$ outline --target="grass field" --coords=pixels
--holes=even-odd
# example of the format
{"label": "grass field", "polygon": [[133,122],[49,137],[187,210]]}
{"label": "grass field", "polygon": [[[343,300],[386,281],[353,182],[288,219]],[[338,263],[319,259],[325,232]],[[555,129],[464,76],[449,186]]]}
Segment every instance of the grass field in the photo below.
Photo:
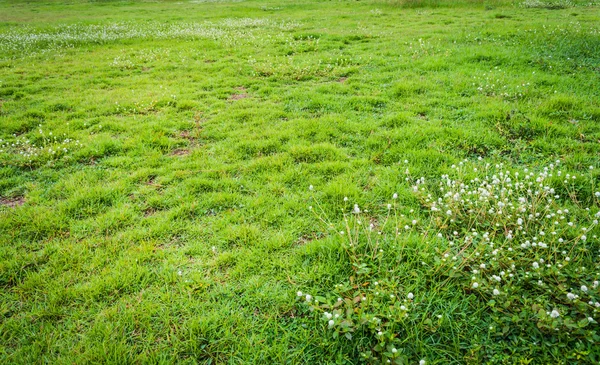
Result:
{"label": "grass field", "polygon": [[210,1],[1,1],[0,13],[0,363],[83,363],[322,364],[328,363],[463,364],[591,364],[600,362],[600,247],[598,221],[600,178],[600,5],[590,1]]}

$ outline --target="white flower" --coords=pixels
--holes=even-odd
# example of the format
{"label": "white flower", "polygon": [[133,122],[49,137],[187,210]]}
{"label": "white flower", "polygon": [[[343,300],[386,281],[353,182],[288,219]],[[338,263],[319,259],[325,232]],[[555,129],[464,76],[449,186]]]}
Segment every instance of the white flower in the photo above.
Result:
{"label": "white flower", "polygon": [[335,326],[333,325],[335,324],[334,320],[329,320],[328,323],[329,327]]}
{"label": "white flower", "polygon": [[392,197],[392,199],[397,199],[398,198],[398,194],[396,193],[394,193]]}
{"label": "white flower", "polygon": [[533,266],[534,269],[538,269],[539,268],[539,264],[537,262],[533,262],[532,266]]}
{"label": "white flower", "polygon": [[297,295],[299,297],[303,296],[303,294],[300,290],[299,292],[298,290]]}
{"label": "white flower", "polygon": [[572,300],[576,299],[577,296],[576,295],[572,293],[568,293],[567,296],[568,299]]}
{"label": "white flower", "polygon": [[556,318],[560,316],[560,314],[555,308],[550,314],[550,315],[552,318]]}
{"label": "white flower", "polygon": [[498,289],[494,289],[493,291],[493,295],[497,296],[498,294],[499,296],[500,292]]}
{"label": "white flower", "polygon": [[582,235],[581,238],[582,241],[586,241],[587,237],[584,235]]}
{"label": "white flower", "polygon": [[392,348],[391,352],[393,353],[397,353],[397,349],[396,348]]}
{"label": "white flower", "polygon": [[474,288],[478,288],[479,284],[477,282],[473,282],[475,283],[472,283],[472,287]]}
{"label": "white flower", "polygon": [[357,203],[356,205],[355,203],[353,211],[355,214],[359,214],[361,211]]}
{"label": "white flower", "polygon": [[343,201],[346,202],[348,201],[348,197],[344,197]]}
{"label": "white flower", "polygon": [[314,190],[313,189],[313,185],[310,185],[309,188],[310,191]]}
{"label": "white flower", "polygon": [[307,302],[311,302],[312,300],[312,296],[308,294],[306,294],[305,299]]}
{"label": "white flower", "polygon": [[427,362],[423,359],[422,358],[419,362],[419,365],[425,365],[426,363]]}
{"label": "white flower", "polygon": [[414,296],[412,292],[410,292],[411,293],[408,293],[407,297],[409,297],[407,298],[411,300],[415,297]]}
{"label": "white flower", "polygon": [[583,292],[587,292],[588,290],[587,286],[583,285],[582,284],[581,289]]}
{"label": "white flower", "polygon": [[451,210],[447,210],[446,213],[448,215],[452,215],[452,211]]}

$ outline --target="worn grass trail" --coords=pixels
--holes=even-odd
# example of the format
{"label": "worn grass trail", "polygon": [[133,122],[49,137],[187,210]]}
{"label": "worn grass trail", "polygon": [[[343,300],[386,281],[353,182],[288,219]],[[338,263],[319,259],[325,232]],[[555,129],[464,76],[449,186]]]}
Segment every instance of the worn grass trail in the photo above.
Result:
{"label": "worn grass trail", "polygon": [[[454,7],[403,7],[387,2],[99,2],[57,1],[35,2],[1,1],[0,14],[0,363],[140,363],[144,362],[257,363],[354,363],[373,338],[358,335],[351,341],[332,338],[320,320],[296,308],[297,289],[324,292],[352,274],[341,247],[309,209],[313,185],[322,208],[332,221],[340,222],[344,197],[378,215],[395,191],[403,214],[422,220],[428,217],[403,178],[406,166],[414,176],[436,177],[460,160],[482,157],[514,166],[540,167],[559,158],[566,172],[579,174],[599,165],[600,141],[600,7],[579,5],[556,10],[495,3],[487,6],[464,4]],[[430,306],[452,319],[436,333],[427,325],[411,328],[410,362],[425,358],[431,363],[458,363],[510,359],[511,348],[521,349],[524,359],[535,357],[553,363],[590,352],[591,344],[538,347],[495,337],[486,331],[491,320],[473,292],[455,287],[434,287],[429,295]],[[593,187],[580,186],[580,196],[592,202]],[[399,282],[413,282],[410,271]]]}

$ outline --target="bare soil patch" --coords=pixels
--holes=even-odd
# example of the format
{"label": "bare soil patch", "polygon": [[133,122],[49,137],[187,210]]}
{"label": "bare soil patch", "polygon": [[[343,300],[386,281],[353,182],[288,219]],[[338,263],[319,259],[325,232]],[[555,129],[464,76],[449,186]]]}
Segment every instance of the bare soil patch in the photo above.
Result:
{"label": "bare soil patch", "polygon": [[231,101],[234,100],[239,100],[247,98],[250,96],[246,91],[247,90],[245,87],[241,86],[239,87],[238,87],[235,89],[239,91],[238,92],[231,95],[231,96],[227,99]]}
{"label": "bare soil patch", "polygon": [[173,156],[185,156],[190,154],[190,151],[187,149],[177,149],[171,152],[172,157]]}
{"label": "bare soil patch", "polygon": [[0,206],[7,206],[11,208],[15,208],[15,207],[23,205],[25,202],[25,198],[21,196],[18,197],[7,198],[3,198],[5,197],[0,198]]}

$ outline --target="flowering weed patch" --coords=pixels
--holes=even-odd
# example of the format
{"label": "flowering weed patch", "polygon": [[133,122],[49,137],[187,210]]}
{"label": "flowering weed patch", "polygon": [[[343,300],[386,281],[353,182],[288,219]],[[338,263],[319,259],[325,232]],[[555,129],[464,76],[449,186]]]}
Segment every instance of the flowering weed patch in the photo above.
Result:
{"label": "flowering weed patch", "polygon": [[172,24],[152,23],[143,25],[135,23],[121,23],[94,25],[82,25],[78,24],[58,26],[42,30],[27,28],[0,34],[0,51],[6,54],[13,52],[19,54],[24,52],[28,54],[35,52],[57,50],[64,48],[71,48],[88,44],[103,44],[128,40],[149,38],[156,39],[206,39],[217,40],[228,43],[250,42],[257,37],[252,30],[271,28],[281,30],[290,30],[299,25],[289,22],[275,23],[267,19],[246,19],[227,19],[214,23],[209,22],[201,23],[180,23]]}
{"label": "flowering weed patch", "polygon": [[[433,347],[447,335],[445,331],[458,314],[438,303],[442,296],[451,301],[467,300],[471,302],[461,315],[480,318],[465,321],[479,328],[476,339],[490,341],[471,354],[482,362],[534,358],[541,361],[551,361],[552,346],[563,344],[576,350],[576,357],[592,363],[597,355],[595,347],[600,338],[597,324],[600,314],[600,279],[598,227],[600,191],[594,191],[595,172],[577,176],[563,173],[559,160],[540,171],[506,168],[503,164],[475,163],[465,161],[453,166],[451,173],[433,180],[407,178],[428,216],[424,221],[411,218],[418,214],[399,214],[405,208],[397,202],[398,194],[394,194],[381,221],[358,206],[346,208],[345,223],[337,234],[351,275],[325,293],[297,293],[302,306],[321,316],[334,338],[343,337],[352,342],[356,335],[361,340],[355,342],[362,358],[369,363],[413,363],[429,352],[420,343],[419,337],[427,333]],[[327,218],[316,211],[318,218],[327,224]],[[444,356],[438,352],[433,358],[439,362]]]}
{"label": "flowering weed patch", "polygon": [[75,148],[82,147],[79,141],[70,139],[63,135],[61,138],[52,135],[52,131],[48,135],[44,135],[43,129],[39,129],[39,135],[33,143],[30,139],[20,138],[15,136],[7,141],[0,140],[0,159],[8,166],[13,165],[22,167],[39,165],[59,158],[67,157],[70,151]]}

